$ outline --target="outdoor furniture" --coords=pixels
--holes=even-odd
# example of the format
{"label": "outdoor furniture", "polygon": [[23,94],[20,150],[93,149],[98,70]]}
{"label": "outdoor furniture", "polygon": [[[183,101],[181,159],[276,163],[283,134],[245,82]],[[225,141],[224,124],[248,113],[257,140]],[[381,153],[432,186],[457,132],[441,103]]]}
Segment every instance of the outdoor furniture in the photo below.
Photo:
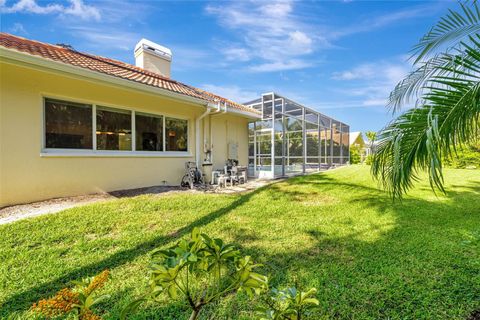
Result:
{"label": "outdoor furniture", "polygon": [[239,183],[246,183],[247,181],[247,167],[245,166],[237,166],[237,171],[238,179]]}
{"label": "outdoor furniture", "polygon": [[222,173],[222,171],[218,170],[214,170],[213,172],[212,170],[211,177],[211,183],[212,185],[216,185],[219,184],[218,181],[219,177]]}
{"label": "outdoor furniture", "polygon": [[247,168],[244,166],[238,166],[238,160],[232,159],[228,159],[225,164],[223,171],[219,170],[212,171],[212,184],[216,184],[220,187],[225,187],[228,185],[233,186],[236,184],[241,184],[246,183],[247,179]]}

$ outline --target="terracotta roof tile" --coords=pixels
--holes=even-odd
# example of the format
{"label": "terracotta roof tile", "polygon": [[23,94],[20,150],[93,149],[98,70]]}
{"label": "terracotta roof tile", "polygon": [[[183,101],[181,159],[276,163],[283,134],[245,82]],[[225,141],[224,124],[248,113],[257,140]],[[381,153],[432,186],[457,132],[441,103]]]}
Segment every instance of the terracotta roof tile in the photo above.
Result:
{"label": "terracotta roof tile", "polygon": [[48,44],[4,33],[0,33],[0,46],[43,58],[60,62],[83,68],[150,86],[162,89],[211,102],[221,102],[232,108],[256,114],[260,114],[257,110],[237,103],[209,92],[190,86],[163,76],[123,62],[103,57],[80,52],[60,46]]}

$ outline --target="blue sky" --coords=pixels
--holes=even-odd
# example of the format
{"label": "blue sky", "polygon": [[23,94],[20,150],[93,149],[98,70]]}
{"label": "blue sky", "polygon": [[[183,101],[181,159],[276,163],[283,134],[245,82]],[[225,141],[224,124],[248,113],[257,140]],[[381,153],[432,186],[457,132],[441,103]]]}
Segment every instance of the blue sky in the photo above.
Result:
{"label": "blue sky", "polygon": [[377,1],[306,1],[211,1],[162,1],[72,0],[68,1],[0,0],[2,31],[45,42],[70,44],[77,50],[134,63],[133,47],[143,37],[173,49],[172,78],[213,92],[239,102],[255,98],[264,92],[274,91],[351,125],[351,131],[379,130],[392,118],[385,106],[388,94],[393,87],[412,68],[407,58],[412,45],[455,3],[447,1],[413,2]]}

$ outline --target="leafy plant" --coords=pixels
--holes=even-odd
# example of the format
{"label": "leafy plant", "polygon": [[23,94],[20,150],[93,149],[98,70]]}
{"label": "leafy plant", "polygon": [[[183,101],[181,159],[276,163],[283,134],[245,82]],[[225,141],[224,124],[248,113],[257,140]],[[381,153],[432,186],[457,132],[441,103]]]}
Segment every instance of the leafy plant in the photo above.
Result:
{"label": "leafy plant", "polygon": [[32,305],[31,310],[34,315],[41,315],[47,318],[53,318],[64,315],[71,315],[74,319],[85,320],[98,320],[102,319],[91,310],[93,306],[110,297],[107,295],[98,295],[97,297],[96,291],[103,287],[109,276],[109,271],[105,270],[96,276],[85,278],[80,281],[74,281],[75,287],[71,289],[67,288],[62,289],[56,293],[56,295],[48,299],[43,299]]}
{"label": "leafy plant", "polygon": [[463,169],[468,168],[480,168],[480,141],[479,143],[467,145],[467,146],[459,148],[454,156],[449,157],[445,157],[443,160],[446,167],[461,168]]}
{"label": "leafy plant", "polygon": [[251,297],[267,289],[267,277],[253,271],[261,265],[254,264],[249,256],[241,256],[240,252],[231,244],[225,244],[222,240],[217,238],[213,239],[205,234],[200,234],[196,227],[192,232],[190,238],[181,240],[174,246],[165,250],[161,249],[155,250],[152,254],[152,261],[150,268],[149,292],[143,297],[129,304],[122,313],[122,319],[126,318],[127,314],[136,310],[141,303],[147,300],[158,301],[162,294],[166,294],[170,299],[183,298],[192,310],[190,320],[197,319],[203,307],[230,293],[234,293],[243,290]]}
{"label": "leafy plant", "polygon": [[[443,169],[443,159],[455,156],[458,147],[471,143],[478,136],[480,111],[480,8],[477,1],[469,1],[461,4],[458,11],[450,10],[419,42],[413,49],[413,55],[415,66],[413,71],[397,85],[390,95],[389,105],[395,113],[414,99],[416,108],[410,109],[399,116],[379,133],[372,169],[372,173],[395,198],[399,198],[412,187],[418,176],[418,170],[428,171],[431,189],[444,192]],[[438,48],[445,48],[444,52],[438,52]]]}
{"label": "leafy plant", "polygon": [[350,147],[350,164],[359,164],[361,161],[360,151],[360,147],[356,145],[354,145]]}
{"label": "leafy plant", "polygon": [[305,292],[299,291],[294,287],[291,287],[284,290],[280,290],[273,288],[266,302],[267,306],[258,308],[257,310],[257,314],[261,320],[278,320],[282,319],[287,320],[300,320],[309,315],[310,311],[319,305],[319,301],[315,298],[317,290],[313,288]]}
{"label": "leafy plant", "polygon": [[369,131],[365,132],[365,134],[368,139],[370,143],[370,144],[374,142],[376,140],[377,134],[375,131]]}
{"label": "leafy plant", "polygon": [[374,155],[370,154],[366,157],[365,162],[365,164],[368,165],[372,165],[373,160],[373,156]]}

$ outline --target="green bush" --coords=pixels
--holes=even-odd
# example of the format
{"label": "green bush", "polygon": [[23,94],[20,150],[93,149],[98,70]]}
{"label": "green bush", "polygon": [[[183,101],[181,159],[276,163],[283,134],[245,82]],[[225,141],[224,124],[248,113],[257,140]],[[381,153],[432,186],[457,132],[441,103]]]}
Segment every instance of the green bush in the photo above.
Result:
{"label": "green bush", "polygon": [[267,290],[268,286],[267,277],[253,271],[261,265],[254,264],[249,256],[242,256],[238,250],[231,244],[226,244],[220,239],[213,239],[204,234],[200,234],[196,227],[192,232],[189,239],[182,239],[174,246],[165,250],[159,249],[154,251],[152,255],[152,262],[150,266],[150,288],[145,296],[129,304],[122,313],[121,319],[125,319],[127,315],[137,309],[143,301],[157,301],[160,294],[166,294],[171,300],[180,296],[192,311],[190,320],[197,319],[203,307],[215,301],[228,294],[234,294],[241,290],[245,291],[250,297]]}
{"label": "green bush", "polygon": [[312,288],[306,292],[297,290],[295,287],[291,287],[284,290],[279,290],[275,288],[272,289],[269,296],[266,301],[266,307],[260,307],[256,310],[260,320],[299,320],[309,316],[312,309],[318,307],[319,301],[315,298],[317,290]]}
{"label": "green bush", "polygon": [[355,145],[350,147],[350,164],[359,164],[361,161],[360,151],[360,147]]}
{"label": "green bush", "polygon": [[457,150],[457,153],[452,155],[451,157],[444,157],[444,166],[458,169],[473,168],[480,168],[480,141],[479,143],[473,144]]}

